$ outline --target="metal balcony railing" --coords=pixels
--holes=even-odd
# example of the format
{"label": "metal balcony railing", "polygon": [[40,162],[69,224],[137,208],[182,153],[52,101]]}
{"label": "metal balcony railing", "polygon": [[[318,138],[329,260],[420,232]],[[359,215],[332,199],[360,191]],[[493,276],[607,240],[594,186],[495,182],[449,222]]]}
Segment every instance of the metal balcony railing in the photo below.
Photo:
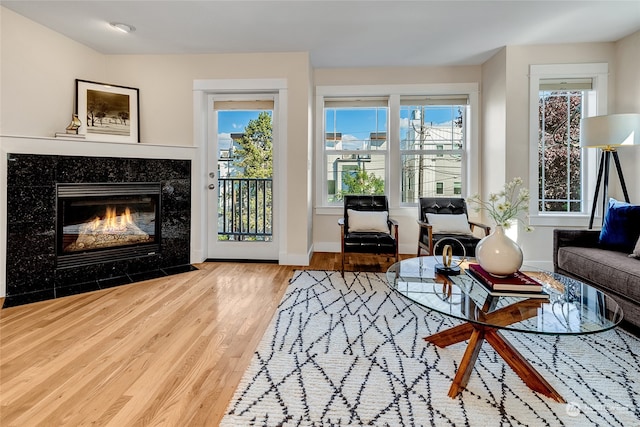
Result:
{"label": "metal balcony railing", "polygon": [[249,241],[272,241],[272,218],[273,190],[271,178],[262,179],[256,178],[218,178],[218,240]]}

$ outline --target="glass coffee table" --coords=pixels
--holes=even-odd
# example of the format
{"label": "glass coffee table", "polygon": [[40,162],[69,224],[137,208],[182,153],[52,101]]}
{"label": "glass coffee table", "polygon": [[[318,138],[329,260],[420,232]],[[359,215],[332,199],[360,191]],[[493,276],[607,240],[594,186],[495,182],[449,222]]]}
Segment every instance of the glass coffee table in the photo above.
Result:
{"label": "glass coffee table", "polygon": [[566,403],[564,399],[505,337],[500,330],[522,333],[557,335],[578,335],[602,332],[613,328],[620,323],[623,317],[623,311],[612,298],[595,288],[576,280],[554,273],[523,267],[521,270],[541,283],[549,298],[533,298],[510,296],[490,296],[487,290],[464,272],[466,264],[461,264],[462,272],[456,276],[446,276],[434,273],[435,258],[426,256],[403,260],[392,265],[386,273],[389,286],[412,302],[450,317],[464,321],[464,323],[423,338],[441,348],[468,340],[468,344],[448,394],[453,399],[466,387],[484,341],[488,342],[521,379],[533,390],[559,402]]}

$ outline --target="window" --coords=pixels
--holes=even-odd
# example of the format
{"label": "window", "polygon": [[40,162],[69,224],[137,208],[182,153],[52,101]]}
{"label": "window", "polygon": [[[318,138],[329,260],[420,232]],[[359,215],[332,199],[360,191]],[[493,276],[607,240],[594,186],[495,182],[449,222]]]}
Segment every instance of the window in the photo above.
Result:
{"label": "window", "polygon": [[324,105],[324,159],[326,167],[327,189],[326,198],[329,203],[340,202],[345,194],[384,194],[387,159],[387,133],[388,111],[386,99],[376,98],[358,100],[344,99],[326,99]]}
{"label": "window", "polygon": [[583,117],[606,114],[607,64],[561,64],[531,66],[530,92],[531,96],[531,157],[532,161],[531,170],[535,172],[530,189],[532,196],[530,209],[534,215],[565,215],[588,214],[593,184],[592,170],[595,166],[593,150],[582,150],[580,146],[580,122]]}
{"label": "window", "polygon": [[425,97],[408,96],[400,98],[400,145],[402,169],[401,204],[416,204],[420,197],[439,195],[454,196],[455,192],[455,182],[461,182],[463,163],[463,149],[466,139],[466,117],[468,113],[467,97]]}
{"label": "window", "polygon": [[470,147],[477,146],[477,125],[470,125],[476,118],[471,114],[478,105],[478,84],[362,86],[320,86],[316,88],[317,158],[317,207],[342,206],[342,196],[348,193],[387,194],[392,207],[415,207],[420,197],[440,195],[449,196],[477,193],[477,174],[478,156],[469,164]]}
{"label": "window", "polygon": [[[588,100],[592,85],[591,79],[580,79],[586,81],[581,84],[572,84],[568,78],[559,83],[554,79],[544,79],[540,81],[539,97],[539,116],[538,166],[539,170],[538,199],[538,212],[582,212],[582,203],[581,190],[582,174],[580,150],[580,122]],[[572,89],[568,86],[577,86]]]}

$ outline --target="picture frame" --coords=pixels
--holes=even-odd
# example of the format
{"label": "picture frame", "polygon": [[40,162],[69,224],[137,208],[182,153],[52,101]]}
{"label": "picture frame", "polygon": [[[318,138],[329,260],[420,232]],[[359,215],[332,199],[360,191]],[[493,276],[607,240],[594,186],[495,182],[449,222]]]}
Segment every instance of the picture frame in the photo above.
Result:
{"label": "picture frame", "polygon": [[77,133],[84,135],[87,140],[111,142],[132,143],[140,143],[139,104],[139,90],[136,88],[76,79],[76,113],[82,123]]}

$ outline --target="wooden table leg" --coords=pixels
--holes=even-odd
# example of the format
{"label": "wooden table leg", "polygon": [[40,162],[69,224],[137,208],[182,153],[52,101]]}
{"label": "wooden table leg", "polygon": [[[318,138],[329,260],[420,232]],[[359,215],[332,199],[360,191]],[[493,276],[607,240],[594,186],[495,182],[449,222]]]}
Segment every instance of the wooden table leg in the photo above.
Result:
{"label": "wooden table leg", "polygon": [[484,336],[486,340],[512,369],[531,389],[544,395],[561,403],[566,403],[562,396],[546,381],[524,357],[524,356],[507,341],[502,334],[494,330],[486,330]]}
{"label": "wooden table leg", "polygon": [[465,323],[423,338],[426,341],[436,345],[437,346],[443,348],[469,339],[474,329],[473,325],[469,323]]}
{"label": "wooden table leg", "polygon": [[[441,348],[467,340],[469,341],[459,367],[448,394],[451,398],[455,398],[466,386],[477,359],[482,343],[486,340],[521,379],[533,390],[561,403],[566,403],[562,397],[509,342],[494,328],[479,324],[465,323],[423,338],[424,340],[436,345]],[[540,301],[526,300],[484,315],[484,322],[497,326],[507,326],[516,322],[536,316]]]}
{"label": "wooden table leg", "polygon": [[[528,299],[497,310],[489,313],[480,313],[478,320],[482,320],[486,324],[497,327],[506,326],[533,317],[537,316],[537,311],[541,304],[540,300]],[[424,340],[443,348],[469,339],[475,327],[481,327],[481,325],[474,326],[474,324],[468,323],[464,323],[423,338]]]}
{"label": "wooden table leg", "polygon": [[454,398],[465,388],[476,363],[482,344],[484,340],[485,332],[484,328],[478,328],[473,330],[467,347],[459,366],[455,377],[449,391],[448,396]]}

